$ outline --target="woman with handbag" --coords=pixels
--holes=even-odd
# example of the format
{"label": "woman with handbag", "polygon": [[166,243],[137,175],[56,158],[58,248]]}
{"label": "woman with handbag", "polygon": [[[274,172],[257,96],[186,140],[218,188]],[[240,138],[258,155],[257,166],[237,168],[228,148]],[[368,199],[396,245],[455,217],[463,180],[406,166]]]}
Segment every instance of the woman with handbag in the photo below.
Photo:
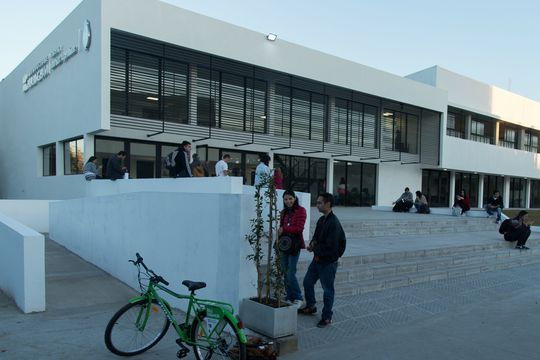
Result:
{"label": "woman with handbag", "polygon": [[[304,227],[306,220],[306,209],[298,204],[298,200],[293,190],[286,190],[283,195],[284,208],[280,215],[280,227],[277,232],[280,238],[281,264],[285,276],[286,292],[286,300],[292,303],[299,308],[303,305],[303,299],[296,275],[296,269],[301,249],[305,249],[305,244],[303,236]],[[287,242],[291,246],[284,246]]]}

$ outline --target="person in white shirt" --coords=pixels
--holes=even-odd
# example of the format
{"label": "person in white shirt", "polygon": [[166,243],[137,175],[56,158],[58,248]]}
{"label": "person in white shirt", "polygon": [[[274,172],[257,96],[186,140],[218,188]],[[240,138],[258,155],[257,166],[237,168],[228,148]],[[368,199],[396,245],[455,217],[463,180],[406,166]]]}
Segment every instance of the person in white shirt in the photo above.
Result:
{"label": "person in white shirt", "polygon": [[255,177],[255,181],[254,185],[256,186],[260,184],[263,180],[265,176],[271,176],[271,170],[269,166],[270,157],[266,154],[265,154],[260,157],[260,162],[258,166],[256,168]]}
{"label": "person in white shirt", "polygon": [[228,164],[231,158],[229,154],[225,154],[222,156],[222,160],[218,161],[215,166],[215,170],[216,176],[227,176],[229,175]]}

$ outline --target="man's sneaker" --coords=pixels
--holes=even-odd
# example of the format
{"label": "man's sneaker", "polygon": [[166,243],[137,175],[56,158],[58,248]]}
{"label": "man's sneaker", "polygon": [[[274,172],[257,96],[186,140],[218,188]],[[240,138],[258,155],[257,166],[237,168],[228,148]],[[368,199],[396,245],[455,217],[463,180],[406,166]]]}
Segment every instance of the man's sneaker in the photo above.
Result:
{"label": "man's sneaker", "polygon": [[307,315],[312,315],[316,313],[317,312],[317,308],[314,306],[310,307],[306,306],[302,308],[300,308],[297,310],[298,314]]}
{"label": "man's sneaker", "polygon": [[317,327],[322,328],[326,327],[331,324],[331,319],[322,319],[317,323]]}
{"label": "man's sneaker", "polygon": [[303,301],[301,300],[296,300],[292,302],[293,306],[294,306],[298,309],[302,308],[303,304]]}
{"label": "man's sneaker", "polygon": [[524,245],[523,246],[522,244],[521,249],[526,250],[528,250],[530,248]]}
{"label": "man's sneaker", "polygon": [[523,246],[522,245],[516,245],[515,249],[521,249],[519,250],[523,249]]}

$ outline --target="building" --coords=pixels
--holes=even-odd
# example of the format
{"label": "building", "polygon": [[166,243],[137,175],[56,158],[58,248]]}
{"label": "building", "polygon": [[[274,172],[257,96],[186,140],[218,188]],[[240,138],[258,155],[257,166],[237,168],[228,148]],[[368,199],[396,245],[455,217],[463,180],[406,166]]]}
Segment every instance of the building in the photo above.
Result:
{"label": "building", "polygon": [[251,184],[260,153],[270,153],[273,167],[282,168],[286,187],[313,194],[327,190],[337,195],[341,204],[354,206],[389,205],[406,186],[426,192],[432,206],[450,207],[455,189],[469,190],[473,203],[481,206],[488,193],[499,188],[510,207],[540,206],[540,171],[537,164],[538,132],[534,125],[540,114],[540,104],[434,66],[404,78],[281,40],[269,41],[265,35],[154,0],[85,0],[0,84],[0,198],[66,199],[84,196],[86,184],[81,174],[84,162],[94,154],[104,168],[109,157],[123,149],[129,154],[126,162],[131,178],[155,178],[167,176],[161,160],[185,139],[192,142],[201,159],[209,161],[209,169],[225,153],[232,155],[232,174],[243,177],[245,184]]}

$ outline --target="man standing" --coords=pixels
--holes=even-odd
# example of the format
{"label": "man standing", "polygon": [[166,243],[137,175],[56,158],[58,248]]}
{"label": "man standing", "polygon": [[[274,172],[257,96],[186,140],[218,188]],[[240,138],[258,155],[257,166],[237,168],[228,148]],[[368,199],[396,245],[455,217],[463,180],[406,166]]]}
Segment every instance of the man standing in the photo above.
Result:
{"label": "man standing", "polygon": [[215,166],[215,170],[216,176],[227,176],[229,175],[228,164],[231,158],[229,154],[225,154],[222,156],[222,160],[218,161]]}
{"label": "man standing", "polygon": [[500,223],[502,210],[504,207],[502,199],[498,190],[495,190],[492,195],[488,200],[486,207],[486,211],[488,215],[489,216],[494,215],[492,214],[496,213],[496,221],[495,221],[498,225],[499,221]]}
{"label": "man standing", "polygon": [[190,164],[190,154],[192,147],[191,143],[187,141],[183,141],[179,147],[178,152],[174,160],[175,161],[174,172],[174,177],[192,177],[191,169]]}
{"label": "man standing", "polygon": [[345,234],[339,221],[332,211],[332,207],[334,203],[333,195],[329,193],[323,193],[318,196],[316,204],[318,209],[323,215],[318,221],[316,227],[315,232],[307,250],[314,253],[313,260],[309,266],[303,282],[306,303],[304,307],[298,310],[299,314],[310,315],[317,312],[314,288],[315,283],[320,280],[323,291],[323,307],[321,320],[316,325],[321,328],[328,326],[331,322],[333,312],[332,311],[334,299],[334,282],[338,264],[338,259],[344,254],[346,242]]}
{"label": "man standing", "polygon": [[256,168],[254,185],[256,186],[261,184],[265,178],[266,177],[270,177],[271,173],[271,170],[269,166],[270,156],[266,154],[262,154],[260,158],[260,162],[258,166]]}
{"label": "man standing", "polygon": [[109,179],[114,180],[118,179],[122,179],[126,171],[126,167],[122,165],[123,161],[126,157],[126,153],[123,151],[119,151],[118,153],[110,158],[107,163],[106,174]]}

